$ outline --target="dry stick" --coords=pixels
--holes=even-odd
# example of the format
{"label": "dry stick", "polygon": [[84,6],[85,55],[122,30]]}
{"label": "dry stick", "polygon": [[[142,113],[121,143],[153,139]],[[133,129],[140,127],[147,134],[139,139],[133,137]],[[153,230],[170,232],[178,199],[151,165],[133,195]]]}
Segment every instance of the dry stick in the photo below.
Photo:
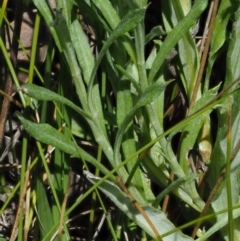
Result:
{"label": "dry stick", "polygon": [[182,99],[180,95],[179,95],[175,97],[171,102],[169,106],[165,112],[164,113],[164,117],[163,115],[164,118],[171,112],[175,109],[177,108],[175,107],[177,103],[180,103],[178,102],[182,100]]}
{"label": "dry stick", "polygon": [[240,147],[240,138],[236,145],[234,149],[233,150],[231,159],[233,160],[235,158],[239,151]]}
{"label": "dry stick", "polygon": [[[162,206],[162,210],[166,215],[166,211],[169,203],[170,195],[171,194],[167,194],[164,198],[163,204]],[[170,175],[169,182],[169,186],[174,180],[174,175],[173,170]]]}
{"label": "dry stick", "polygon": [[25,173],[25,180],[22,193],[21,193],[19,205],[16,215],[16,217],[13,228],[11,234],[10,241],[14,241],[16,236],[18,235],[18,231],[17,229],[19,222],[19,221],[21,214],[24,202],[24,198],[26,193],[29,182],[30,172],[30,165],[29,165]]}
{"label": "dry stick", "polygon": [[20,167],[22,166],[17,163],[13,163],[11,164],[0,164],[0,170],[2,171],[15,168],[18,169],[22,168]]}
{"label": "dry stick", "polygon": [[[10,53],[10,58],[12,62],[15,69],[16,71],[17,62],[18,44],[18,40],[20,35],[22,19],[23,5],[23,0],[18,0],[20,1],[15,1],[17,2],[15,12],[15,19],[13,35],[12,40],[12,46],[9,39]],[[2,144],[2,142],[4,134],[4,126],[7,116],[10,103],[8,99],[4,95],[0,116],[0,147]],[[5,86],[5,93],[9,95],[11,95],[12,89],[12,78],[9,73],[7,79]]]}
{"label": "dry stick", "polygon": [[[1,95],[8,99],[10,103],[11,102],[14,103],[14,104],[22,109],[23,107],[21,103],[15,99],[10,95],[0,89],[0,95]],[[0,121],[1,123],[1,118]]]}
{"label": "dry stick", "polygon": [[[8,111],[10,103],[11,102],[7,99],[9,98],[4,97],[3,101],[2,106],[0,117],[0,147],[2,144],[2,142],[4,134],[4,127]],[[12,81],[10,76],[8,76],[5,86],[5,92],[10,95],[12,90]]]}
{"label": "dry stick", "polygon": [[219,0],[215,0],[214,3],[211,20],[210,23],[208,34],[204,50],[200,65],[199,71],[197,77],[196,82],[193,93],[190,103],[189,109],[189,113],[193,106],[196,101],[197,95],[201,81],[203,73],[207,58],[210,45],[213,28],[213,26],[217,11],[219,3]]}
{"label": "dry stick", "polygon": [[133,204],[142,215],[145,219],[153,231],[159,241],[162,241],[162,239],[156,228],[152,222],[146,214],[142,207],[141,206],[132,195],[127,188],[119,176],[117,176],[116,179],[120,186],[129,197],[131,200]]}
{"label": "dry stick", "polygon": [[206,37],[208,33],[209,25],[212,13],[213,7],[213,3],[215,2],[211,2],[210,8],[208,14],[207,19],[206,21],[204,30],[201,43],[199,52],[200,58],[201,60],[202,53],[204,49],[204,46],[206,41]]}

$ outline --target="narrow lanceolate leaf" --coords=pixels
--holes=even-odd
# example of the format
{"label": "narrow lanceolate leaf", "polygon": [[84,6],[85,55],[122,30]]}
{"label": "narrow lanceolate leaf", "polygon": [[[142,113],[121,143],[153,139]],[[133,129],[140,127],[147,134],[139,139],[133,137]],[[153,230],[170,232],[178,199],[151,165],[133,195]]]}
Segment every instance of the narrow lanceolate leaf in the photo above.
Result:
{"label": "narrow lanceolate leaf", "polygon": [[[115,184],[109,181],[104,181],[97,187],[113,201],[118,208],[122,211],[152,237],[156,239],[156,237],[152,229],[146,220],[136,208],[133,204],[131,199]],[[159,234],[160,234],[164,241],[170,241],[174,240],[183,241],[189,241],[193,239],[183,234],[178,230],[174,226],[165,215],[164,213],[156,209],[151,206],[144,206],[143,209],[146,214],[156,228]],[[85,171],[85,174],[87,178],[92,184],[96,184],[101,179],[96,177],[89,172]],[[176,231],[166,236],[164,234],[171,231],[176,229]]]}
{"label": "narrow lanceolate leaf", "polygon": [[75,49],[76,55],[82,70],[84,78],[85,81],[89,80],[94,64],[94,59],[91,48],[90,47],[86,35],[80,25],[78,20],[76,19],[71,23],[70,32],[71,37],[74,49]]}
{"label": "narrow lanceolate leaf", "polygon": [[90,83],[90,88],[93,83],[96,72],[103,57],[106,53],[111,44],[117,39],[117,38],[133,29],[133,28],[137,26],[137,24],[141,22],[144,17],[146,9],[147,8],[142,8],[130,12],[125,16],[123,18],[117,27],[116,27],[107,40],[100,52],[98,58],[96,62],[91,76]]}
{"label": "narrow lanceolate leaf", "polygon": [[76,147],[75,143],[62,133],[58,131],[49,125],[47,124],[39,124],[29,121],[26,119],[20,114],[17,115],[23,126],[26,131],[37,140],[43,143],[54,146],[62,151],[74,156],[82,158],[86,161],[90,162],[102,172],[105,174],[109,172],[106,168],[90,155],[83,150],[79,147]]}
{"label": "narrow lanceolate leaf", "polygon": [[[117,123],[119,127],[127,114],[131,109],[133,104],[132,102],[132,98],[130,88],[130,84],[131,82],[125,79],[121,79],[121,82],[120,80],[118,85],[117,100]],[[130,122],[124,136],[125,138],[124,142],[122,144],[122,150],[125,158],[136,152],[136,148],[133,129],[133,124],[134,123]],[[130,173],[133,167],[136,162],[136,158],[127,163],[127,168]],[[139,184],[139,179],[138,182]]]}
{"label": "narrow lanceolate leaf", "polygon": [[74,48],[73,47],[69,29],[67,25],[66,19],[62,13],[61,9],[56,9],[56,16],[54,21],[50,23],[51,29],[54,29],[58,38],[60,45],[60,51],[62,52],[69,67],[70,72],[74,82],[78,96],[79,99],[83,107],[83,109],[88,110],[88,105],[87,101],[86,88],[82,78],[81,71],[76,57]]}
{"label": "narrow lanceolate leaf", "polygon": [[153,84],[149,86],[146,90],[141,96],[137,103],[127,115],[120,126],[117,134],[115,143],[114,148],[114,153],[115,163],[118,164],[120,163],[119,156],[119,152],[123,136],[126,129],[129,123],[132,119],[135,113],[139,108],[151,103],[152,101],[158,97],[165,88],[165,84],[163,83],[161,84]]}
{"label": "narrow lanceolate leaf", "polygon": [[195,23],[208,4],[208,1],[204,0],[197,0],[194,5],[190,12],[188,13],[186,17],[182,19],[176,27],[169,33],[160,50],[156,57],[150,72],[149,75],[149,83],[151,83],[154,79],[154,78],[167,56],[172,50],[177,43],[184,35]]}
{"label": "narrow lanceolate leaf", "polygon": [[78,156],[78,153],[75,146],[73,141],[72,141],[66,136],[49,125],[47,124],[39,124],[29,121],[19,114],[18,115],[19,119],[23,125],[24,129],[29,133],[37,140],[56,147],[61,149],[63,151],[72,155],[77,156]]}
{"label": "narrow lanceolate leaf", "polygon": [[[193,92],[194,84],[195,86],[195,81],[200,63],[199,60],[198,50],[196,45],[190,33],[190,31],[187,31],[184,35],[182,39],[178,42],[178,54],[181,64],[180,68],[183,73],[182,80],[185,83],[182,85],[187,86],[185,90],[188,97],[190,99]],[[176,26],[179,21],[184,18],[183,11],[182,7],[183,9],[184,3],[181,7],[181,3],[178,1],[171,1],[174,11],[172,19],[174,26]],[[191,9],[186,9],[184,10],[188,12]]]}
{"label": "narrow lanceolate leaf", "polygon": [[[117,12],[109,0],[93,0],[92,2],[95,4],[98,9],[98,10],[104,18],[105,20],[105,24],[111,28],[114,32],[114,30],[119,24],[121,20]],[[122,43],[134,63],[136,63],[136,55],[135,51],[134,46],[130,37],[127,33],[125,36],[122,36]],[[134,18],[132,22],[133,24],[134,22]],[[128,15],[127,13],[126,17]],[[130,24],[129,27],[131,27]]]}
{"label": "narrow lanceolate leaf", "polygon": [[106,20],[109,25],[112,29],[116,28],[120,21],[120,19],[116,11],[113,7],[110,1],[106,0],[93,0],[92,2],[95,4]]}
{"label": "narrow lanceolate leaf", "polygon": [[37,182],[37,196],[38,200],[37,205],[38,216],[40,225],[40,229],[41,237],[43,237],[47,234],[46,233],[50,232],[50,231],[54,224],[54,220],[53,219],[51,210],[46,193],[43,183],[38,179]]}
{"label": "narrow lanceolate leaf", "polygon": [[91,120],[91,117],[87,112],[80,108],[72,102],[67,99],[64,97],[58,94],[43,87],[38,86],[33,84],[28,83],[26,84],[17,89],[23,92],[30,97],[34,98],[38,100],[47,101],[56,101],[58,102],[66,105],[73,109],[84,117]]}

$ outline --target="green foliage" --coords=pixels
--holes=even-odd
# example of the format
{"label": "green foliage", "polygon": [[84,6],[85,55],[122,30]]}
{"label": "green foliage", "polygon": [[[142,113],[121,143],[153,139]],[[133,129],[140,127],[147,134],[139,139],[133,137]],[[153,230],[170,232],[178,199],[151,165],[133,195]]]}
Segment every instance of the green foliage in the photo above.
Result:
{"label": "green foliage", "polygon": [[[62,0],[57,2],[56,10],[51,9],[47,1],[32,0],[39,13],[36,19],[29,69],[29,82],[20,87],[19,83],[2,38],[0,38],[0,47],[10,72],[18,90],[24,113],[17,115],[26,132],[23,141],[21,163],[22,167],[20,180],[6,201],[8,204],[19,187],[20,192],[24,190],[25,176],[28,169],[32,172],[32,204],[30,208],[38,220],[34,229],[35,235],[41,240],[63,240],[70,240],[72,216],[77,215],[78,208],[85,212],[85,203],[92,203],[86,207],[91,213],[85,228],[96,229],[97,225],[94,221],[100,219],[95,209],[96,199],[104,219],[104,232],[108,231],[106,240],[124,240],[124,232],[132,241],[136,234],[142,239],[151,240],[194,240],[195,236],[185,228],[203,222],[198,231],[198,240],[214,240],[217,236],[224,240],[236,240],[239,235],[239,178],[240,106],[237,82],[240,74],[239,67],[240,8],[236,1],[222,0],[214,22],[209,54],[199,90],[195,88],[202,58],[192,32],[199,20],[201,34],[205,19],[205,11],[209,11],[209,0],[185,1],[162,1],[158,14],[162,18],[158,26],[153,26],[147,22],[148,12],[151,7],[145,1],[78,0],[74,1]],[[42,21],[46,23],[53,40],[48,45],[48,50],[43,67],[43,77],[38,72],[34,62],[36,56],[38,31],[40,27],[40,15]],[[77,198],[70,192],[69,175],[83,169],[83,177],[92,185],[80,193]],[[56,83],[58,88],[52,88],[51,67],[58,58],[60,67]],[[113,203],[121,214],[114,219],[109,214],[109,200]],[[171,72],[169,58],[173,49],[178,52],[174,60],[175,74]],[[29,137],[33,139],[37,149],[28,153]],[[211,199],[212,191],[222,174],[224,177]],[[195,90],[197,98],[189,111],[187,111]],[[28,167],[27,160],[29,156],[35,158]],[[23,231],[23,218],[17,227]],[[88,231],[88,239],[93,240],[92,232]],[[42,178],[44,172],[48,176],[45,183]],[[41,86],[35,79],[36,75],[42,81]],[[120,177],[127,190],[118,181]],[[145,33],[145,27],[150,27],[149,31]],[[0,211],[3,215],[6,205]],[[168,194],[173,203],[168,202]],[[86,142],[89,146],[79,145]],[[50,194],[46,187],[50,185]],[[49,147],[53,153],[49,155]],[[174,213],[176,204],[178,211]],[[135,229],[131,227],[133,220]],[[21,236],[17,240],[25,240]],[[206,217],[205,206],[208,212]],[[47,163],[49,157],[51,164]]]}

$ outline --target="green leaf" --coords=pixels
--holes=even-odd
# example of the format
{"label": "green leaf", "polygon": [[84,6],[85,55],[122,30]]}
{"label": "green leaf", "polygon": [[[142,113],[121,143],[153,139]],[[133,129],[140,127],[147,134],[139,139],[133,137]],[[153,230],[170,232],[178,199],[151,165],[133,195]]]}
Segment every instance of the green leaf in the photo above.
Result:
{"label": "green leaf", "polygon": [[78,19],[75,19],[71,24],[70,29],[70,33],[74,49],[75,49],[76,54],[77,58],[82,70],[84,78],[84,81],[88,84],[92,70],[93,70],[94,62],[94,58],[91,50],[89,44],[88,40],[85,33],[81,27],[80,26]]}
{"label": "green leaf", "polygon": [[[180,70],[182,73],[181,77],[183,82],[183,86],[185,87],[185,91],[187,95],[189,100],[190,100],[193,90],[199,67],[200,61],[197,47],[190,33],[190,31],[187,31],[179,41],[178,44],[178,54],[180,61]],[[171,22],[172,20],[174,26],[178,26],[176,25],[184,18],[184,14],[182,8],[182,7],[179,1],[176,1],[172,0],[174,1],[170,1],[173,7],[172,8],[172,15]]]}
{"label": "green leaf", "polygon": [[146,9],[145,8],[141,8],[130,12],[125,16],[123,18],[121,21],[113,31],[110,35],[100,52],[91,75],[90,84],[89,83],[90,89],[91,89],[96,73],[97,70],[103,57],[106,53],[111,44],[119,37],[127,32],[131,30],[140,22],[141,22],[144,17]]}
{"label": "green leaf", "polygon": [[57,5],[58,3],[57,7],[62,9],[64,15],[68,26],[70,26],[71,20],[72,11],[74,2],[73,0],[59,0],[61,1],[56,1]]}
{"label": "green leaf", "polygon": [[[131,200],[117,185],[112,182],[106,180],[97,187],[114,202],[113,203],[146,232],[153,238],[156,238],[155,234],[145,219],[139,212],[133,204]],[[171,231],[176,228],[174,226],[165,215],[164,213],[156,209],[151,206],[142,207],[149,218],[158,231],[162,238],[164,237],[164,233]],[[183,234],[178,229],[176,232],[169,235],[164,238],[164,240],[169,241],[175,240],[182,241],[191,240],[193,239]],[[85,171],[84,173],[89,181],[93,184],[95,184],[101,179],[94,176],[89,172]]]}
{"label": "green leaf", "polygon": [[80,108],[72,102],[67,99],[64,97],[46,88],[35,85],[30,83],[27,83],[18,88],[18,90],[23,92],[28,96],[34,98],[38,100],[47,101],[56,101],[60,103],[64,104],[70,107],[80,114],[84,117],[90,120],[92,119],[90,115],[87,112]]}
{"label": "green leaf", "polygon": [[[118,86],[117,99],[117,123],[119,127],[126,115],[131,109],[133,104],[132,102],[132,98],[131,94],[130,85],[131,82],[129,80],[122,78],[119,82]],[[126,158],[131,154],[136,152],[135,140],[134,139],[133,125],[132,120],[129,124],[127,129],[124,135],[124,140],[122,144],[122,148],[124,155],[125,159]],[[127,165],[128,170],[129,172],[132,170],[133,166],[136,161],[136,158],[132,159]]]}
{"label": "green leaf", "polygon": [[128,65],[129,68],[125,69],[121,66],[120,65],[116,65],[116,68],[124,75],[129,79],[134,86],[138,93],[139,95],[141,92],[141,90],[137,80],[132,76],[133,68],[133,66]]}
{"label": "green leaf", "polygon": [[[114,32],[117,27],[123,20],[126,16],[130,14],[131,16],[131,11],[128,11],[125,17],[121,20],[116,11],[111,4],[111,2],[107,0],[93,0],[94,4],[96,5],[98,9],[104,17],[106,21],[106,25],[111,27],[111,28]],[[129,55],[135,64],[136,62],[136,56],[134,47],[131,39],[129,35],[127,33],[129,31],[125,31],[126,34],[123,36],[121,36],[121,41]],[[134,19],[133,18],[132,23],[134,23]]]}
{"label": "green leaf", "polygon": [[158,71],[165,60],[167,56],[172,50],[177,43],[184,35],[195,23],[208,4],[208,0],[197,0],[190,11],[185,18],[183,18],[175,28],[169,33],[156,57],[152,67],[149,74],[148,81],[149,83],[153,82],[154,79]]}
{"label": "green leaf", "polygon": [[[113,42],[120,36],[124,34],[132,29],[143,19],[145,11],[145,7],[128,13],[117,26],[111,34],[101,50],[92,72],[88,90],[88,101],[89,105],[93,118],[94,119],[99,120],[99,121],[95,123],[97,127],[98,130],[103,130],[102,132],[105,133],[103,129],[105,125],[106,124],[102,122],[103,120],[103,114],[101,113],[102,107],[103,106],[99,106],[101,103],[99,95],[98,96],[95,92],[94,94],[94,87],[96,92],[99,89],[97,85],[94,85],[94,81],[96,73],[102,59],[108,50],[108,49]],[[114,165],[112,158],[113,157],[109,152],[108,159],[109,157],[110,162]],[[110,150],[109,146],[105,148],[102,150],[108,150],[110,153],[109,149]],[[97,139],[98,143],[101,144],[100,139]],[[107,156],[106,152],[105,153]]]}
{"label": "green leaf", "polygon": [[47,124],[39,124],[29,121],[19,114],[16,114],[23,125],[23,126],[26,131],[37,140],[46,144],[51,145],[67,153],[80,158],[84,158],[85,161],[92,163],[95,167],[99,168],[99,170],[105,174],[109,172],[104,166],[86,152],[79,147],[76,148],[76,147],[75,143],[66,136],[49,125]]}
{"label": "green leaf", "polygon": [[63,54],[68,67],[75,84],[78,96],[79,99],[82,105],[83,109],[87,111],[88,109],[87,97],[86,88],[82,78],[81,71],[79,64],[76,57],[75,51],[73,47],[72,40],[70,34],[70,30],[67,25],[66,19],[64,17],[61,10],[57,9],[55,20],[49,25],[55,30],[57,38],[54,40],[58,39],[59,41],[59,49]]}
{"label": "green leaf", "polygon": [[[53,26],[56,31],[59,38],[62,49],[70,71],[76,87],[77,93],[83,108],[85,111],[89,112],[91,106],[92,118],[99,121],[94,122],[87,120],[91,128],[94,135],[95,139],[99,144],[108,158],[110,162],[112,161],[113,153],[107,136],[106,131],[102,110],[101,101],[98,85],[93,86],[89,87],[89,91],[92,96],[92,100],[87,100],[86,86],[82,79],[81,70],[78,63],[72,43],[69,30],[67,26],[66,21],[64,17],[59,10],[57,13],[56,17],[58,20]],[[87,83],[90,80],[86,80]],[[89,84],[91,86],[91,80]]]}
{"label": "green leaf", "polygon": [[111,28],[114,29],[115,29],[118,24],[120,23],[120,19],[116,11],[111,4],[111,2],[107,0],[92,0],[92,1],[97,7],[103,15],[106,20],[106,21]]}
{"label": "green leaf", "polygon": [[[149,86],[140,97],[137,103],[136,104],[126,116],[121,125],[119,128],[118,133],[117,132],[114,148],[114,157],[115,163],[117,166],[120,162],[119,153],[122,140],[124,133],[129,123],[132,119],[134,116],[134,115],[139,108],[151,103],[152,101],[158,97],[165,88],[166,84],[164,83],[158,84],[160,83],[156,83]],[[123,178],[122,176],[123,180],[125,180],[124,176]]]}
{"label": "green leaf", "polygon": [[[114,147],[114,161],[115,165],[119,165],[121,162],[120,154],[120,149],[125,131],[129,124],[132,120],[137,110],[141,107],[151,103],[155,98],[157,98],[165,88],[166,84],[164,83],[160,83],[162,84],[154,84],[147,88],[145,91],[140,97],[137,103],[136,104],[130,111],[126,116],[122,122],[117,133],[115,142]],[[118,170],[118,174],[122,179],[125,183],[126,182],[128,178],[128,174],[126,171],[124,167],[123,167]],[[139,198],[141,197],[137,198],[137,196],[141,190],[141,189],[137,192],[133,190],[130,189],[132,192],[134,196],[141,203],[145,203]],[[139,172],[137,176],[140,183],[142,183],[142,178]],[[144,186],[140,184],[141,188]],[[132,164],[130,168],[133,168]],[[144,197],[146,195],[143,195],[143,199]],[[134,153],[130,153],[128,154],[132,154]]]}
{"label": "green leaf", "polygon": [[208,90],[209,86],[210,77],[212,73],[212,71],[213,65],[218,55],[218,52],[223,45],[226,40],[228,31],[228,23],[233,12],[232,10],[231,12],[232,1],[230,0],[222,0],[220,4],[216,18],[214,22],[213,32],[212,34],[211,45],[208,59],[208,63],[207,68],[205,80],[204,91]]}
{"label": "green leaf", "polygon": [[41,181],[38,178],[37,183],[37,210],[39,219],[41,235],[42,238],[50,231],[54,224],[54,223],[51,210],[44,187]]}

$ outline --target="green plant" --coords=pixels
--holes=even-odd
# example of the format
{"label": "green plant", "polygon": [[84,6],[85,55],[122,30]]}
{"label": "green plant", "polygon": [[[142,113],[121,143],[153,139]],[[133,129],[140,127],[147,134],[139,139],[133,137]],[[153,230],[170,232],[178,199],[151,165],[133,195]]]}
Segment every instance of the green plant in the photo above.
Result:
{"label": "green plant", "polygon": [[[17,115],[28,134],[36,139],[37,153],[35,161],[27,168],[27,151],[28,137],[24,136],[20,189],[23,193],[26,187],[25,174],[31,167],[36,174],[33,179],[33,188],[36,192],[35,211],[39,219],[40,240],[49,240],[57,234],[60,240],[70,240],[70,233],[67,222],[71,214],[86,200],[98,200],[105,215],[109,234],[108,239],[125,240],[120,228],[125,228],[130,241],[140,231],[128,220],[132,220],[142,230],[141,239],[168,240],[194,240],[199,223],[205,221],[206,229],[197,230],[198,240],[206,240],[218,235],[227,240],[237,240],[239,221],[239,163],[238,159],[239,139],[239,101],[237,84],[240,75],[238,66],[239,46],[239,8],[237,1],[223,0],[218,9],[218,1],[215,1],[208,36],[203,54],[199,51],[193,33],[198,21],[203,24],[205,11],[209,9],[207,0],[185,1],[164,1],[161,5],[161,14],[165,32],[161,31],[163,41],[159,35],[159,28],[155,28],[146,35],[144,18],[149,7],[147,1],[109,1],[105,0],[79,1],[58,0],[55,13],[44,0],[32,0],[48,27],[54,42],[49,45],[45,65],[45,77],[41,78],[43,87],[33,84],[34,55],[30,57],[29,82],[19,88],[26,113]],[[78,158],[77,166],[84,167],[84,174],[92,186],[71,205],[67,203],[71,162],[73,156]],[[56,90],[49,90],[51,83],[49,72],[55,55],[59,57],[60,66],[58,81]],[[109,217],[103,193],[130,219],[119,214],[118,222],[113,221]],[[51,172],[44,156],[47,148],[44,144],[55,147],[53,161],[54,181],[51,177]],[[96,147],[97,155],[91,154],[77,144],[80,139],[87,141]],[[170,196],[179,206],[180,221],[174,219],[171,210],[174,206],[166,200]],[[53,199],[50,202],[42,180],[42,172],[46,172]],[[175,58],[175,74],[169,70],[169,58],[175,47],[178,54]],[[219,77],[215,72],[219,63],[219,58],[223,60],[222,83],[213,80]],[[95,54],[84,32],[85,23],[89,24],[87,31],[94,39]],[[33,108],[40,117],[40,123],[30,120]],[[192,237],[189,229],[184,233],[180,230],[196,224]],[[152,53],[146,54],[146,48],[154,39],[154,47],[150,44]],[[90,224],[96,215],[93,206],[91,210]],[[177,108],[184,112],[181,118],[175,117],[179,114]],[[174,107],[172,111],[166,111],[166,105]],[[176,118],[175,124],[171,124],[171,116]],[[18,228],[23,231],[22,220]],[[166,209],[170,213],[168,218],[165,214]],[[54,120],[53,107],[57,113]],[[87,238],[92,239],[90,230]],[[36,22],[40,20],[40,15],[37,15]],[[149,185],[147,178],[154,184]],[[5,46],[0,42],[1,50]],[[211,49],[208,55],[208,43]],[[153,186],[158,188],[154,192]]]}

